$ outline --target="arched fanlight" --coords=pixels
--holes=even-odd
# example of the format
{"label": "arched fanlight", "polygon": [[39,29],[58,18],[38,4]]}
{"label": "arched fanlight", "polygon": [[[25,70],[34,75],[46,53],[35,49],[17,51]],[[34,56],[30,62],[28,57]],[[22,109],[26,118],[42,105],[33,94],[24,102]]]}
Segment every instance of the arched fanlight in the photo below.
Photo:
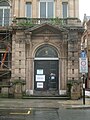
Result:
{"label": "arched fanlight", "polygon": [[52,58],[57,58],[58,56],[56,49],[54,47],[50,45],[43,45],[45,46],[41,46],[37,51],[35,55],[35,57],[39,57],[39,58],[41,57],[45,58],[43,57]]}
{"label": "arched fanlight", "polygon": [[10,6],[10,5],[8,0],[0,0],[0,6]]}

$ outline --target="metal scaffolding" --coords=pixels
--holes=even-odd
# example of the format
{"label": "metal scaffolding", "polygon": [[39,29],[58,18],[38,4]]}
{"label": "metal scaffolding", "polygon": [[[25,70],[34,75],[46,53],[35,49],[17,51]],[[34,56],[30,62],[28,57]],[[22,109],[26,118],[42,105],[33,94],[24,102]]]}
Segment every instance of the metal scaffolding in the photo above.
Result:
{"label": "metal scaffolding", "polygon": [[4,87],[8,87],[10,83],[11,75],[11,52],[12,54],[11,50],[11,46],[12,42],[11,37],[12,36],[11,33],[7,27],[1,27],[0,30],[0,91],[1,93],[1,88]]}

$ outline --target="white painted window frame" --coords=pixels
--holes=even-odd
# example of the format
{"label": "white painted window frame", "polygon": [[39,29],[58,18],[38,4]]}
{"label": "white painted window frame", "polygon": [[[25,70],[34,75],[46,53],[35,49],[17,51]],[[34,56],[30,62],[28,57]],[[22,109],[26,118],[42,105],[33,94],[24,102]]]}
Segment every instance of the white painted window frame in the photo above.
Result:
{"label": "white painted window frame", "polygon": [[[0,6],[0,10],[1,8],[3,10],[3,14],[2,18],[3,16],[2,22],[2,26],[6,26],[4,24],[4,18],[5,20],[4,15],[4,13],[5,9],[9,9],[10,10],[10,6]],[[9,25],[11,21],[10,20],[10,13],[9,16]],[[11,12],[12,11],[10,11],[10,12]]]}
{"label": "white painted window frame", "polygon": [[55,1],[53,0],[39,0],[39,19],[40,17],[40,2],[46,2],[46,18],[48,18],[47,15],[48,17],[47,13],[47,10],[48,2],[53,2],[53,18],[55,18]]}
{"label": "white painted window frame", "polygon": [[25,5],[25,17],[27,17],[28,18],[26,14],[27,10],[26,3],[30,3],[31,5],[31,14],[30,18],[32,18],[32,2],[26,2]]}
{"label": "white painted window frame", "polygon": [[67,18],[68,16],[68,11],[69,13],[68,8],[68,2],[66,1],[67,2],[62,2],[62,15],[64,19],[63,12],[63,3],[67,3]]}

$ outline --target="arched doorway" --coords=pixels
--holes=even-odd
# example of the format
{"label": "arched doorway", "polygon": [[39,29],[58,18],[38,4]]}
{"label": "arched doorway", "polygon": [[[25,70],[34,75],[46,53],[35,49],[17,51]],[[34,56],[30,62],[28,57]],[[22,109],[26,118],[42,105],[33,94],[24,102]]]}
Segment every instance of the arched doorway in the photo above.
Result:
{"label": "arched doorway", "polygon": [[48,91],[48,93],[50,92],[51,94],[51,91],[53,91],[52,93],[56,94],[55,93],[55,91],[58,91],[59,84],[58,79],[59,69],[58,65],[59,67],[58,63],[59,65],[58,59],[58,55],[56,50],[53,46],[49,45],[44,45],[42,46],[36,51],[34,65],[34,87],[35,91]]}

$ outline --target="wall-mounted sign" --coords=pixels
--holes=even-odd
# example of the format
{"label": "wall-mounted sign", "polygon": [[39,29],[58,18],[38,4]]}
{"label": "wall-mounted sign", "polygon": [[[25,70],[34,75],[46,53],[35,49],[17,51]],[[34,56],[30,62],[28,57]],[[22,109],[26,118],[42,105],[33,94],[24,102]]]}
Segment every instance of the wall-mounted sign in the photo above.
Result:
{"label": "wall-mounted sign", "polygon": [[37,69],[37,74],[43,74],[43,69]]}
{"label": "wall-mounted sign", "polygon": [[45,81],[45,75],[36,75],[36,81]]}
{"label": "wall-mounted sign", "polygon": [[86,58],[86,51],[82,51],[80,54],[81,59],[82,58]]}
{"label": "wall-mounted sign", "polygon": [[83,58],[79,58],[80,69],[80,73],[88,73],[88,59],[86,58],[81,59]]}
{"label": "wall-mounted sign", "polygon": [[43,82],[37,82],[37,88],[43,88]]}

